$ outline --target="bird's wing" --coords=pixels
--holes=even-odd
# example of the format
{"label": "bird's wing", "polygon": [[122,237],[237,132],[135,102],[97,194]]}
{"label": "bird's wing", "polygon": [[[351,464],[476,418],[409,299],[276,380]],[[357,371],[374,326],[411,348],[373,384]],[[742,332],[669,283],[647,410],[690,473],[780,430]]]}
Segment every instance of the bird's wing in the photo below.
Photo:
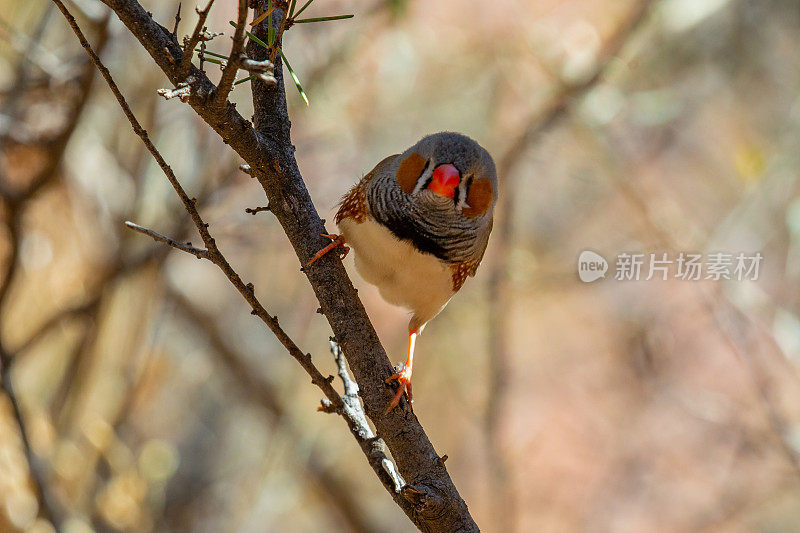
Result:
{"label": "bird's wing", "polygon": [[372,175],[381,173],[386,171],[396,157],[397,157],[401,154],[394,154],[385,158],[378,163],[367,175],[364,179],[370,178],[371,180]]}
{"label": "bird's wing", "polygon": [[362,222],[367,213],[366,198],[367,185],[374,176],[383,172],[386,172],[394,160],[399,154],[395,154],[385,158],[380,162],[345,194],[341,200],[340,205],[335,217],[335,222],[338,224],[343,218],[352,218],[359,222]]}
{"label": "bird's wing", "polygon": [[452,280],[452,287],[454,292],[458,292],[465,282],[467,277],[475,275],[484,255],[488,242],[489,235],[492,228],[493,221],[491,218],[487,225],[486,230],[481,233],[476,244],[474,257],[466,261],[451,264],[450,268]]}
{"label": "bird's wing", "polygon": [[469,273],[470,276],[475,276],[477,269],[481,263],[487,247],[490,233],[491,233],[493,225],[493,217],[488,223],[486,229],[479,238],[476,248],[476,259],[470,261],[471,265]]}

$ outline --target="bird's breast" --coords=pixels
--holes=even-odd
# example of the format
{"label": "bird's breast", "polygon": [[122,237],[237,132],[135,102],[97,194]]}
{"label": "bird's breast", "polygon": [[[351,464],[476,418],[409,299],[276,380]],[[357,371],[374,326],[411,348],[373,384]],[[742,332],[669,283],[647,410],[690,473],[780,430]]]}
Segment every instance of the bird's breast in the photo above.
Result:
{"label": "bird's breast", "polygon": [[383,298],[389,303],[407,308],[413,311],[416,319],[423,324],[435,316],[454,294],[452,273],[449,265],[431,254],[420,251],[410,243],[399,239],[387,228],[376,221],[369,215],[364,221],[358,222],[349,217],[339,221],[338,225],[347,242],[353,249],[356,267],[363,278],[378,288]]}

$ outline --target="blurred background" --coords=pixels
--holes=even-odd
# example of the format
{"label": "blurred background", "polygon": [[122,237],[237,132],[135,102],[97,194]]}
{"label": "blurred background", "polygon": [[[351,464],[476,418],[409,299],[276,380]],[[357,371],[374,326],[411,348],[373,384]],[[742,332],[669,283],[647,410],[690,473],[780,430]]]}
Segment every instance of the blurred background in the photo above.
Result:
{"label": "blurred background", "polygon": [[[418,340],[414,382],[416,412],[484,531],[661,531],[788,532],[800,530],[800,17],[797,0],[521,1],[320,0],[308,6],[308,17],[353,13],[354,19],[292,27],[284,48],[311,101],[307,107],[291,84],[287,88],[299,166],[320,212],[331,222],[339,196],[386,154],[397,153],[429,132],[462,131],[488,147],[500,169],[501,201],[484,265]],[[4,395],[0,396],[0,531],[138,531],[411,531],[413,526],[385,493],[340,419],[316,411],[321,394],[214,267],[123,228],[128,219],[170,236],[198,241],[173,191],[136,136],[59,12],[47,0],[0,0],[0,349]],[[280,226],[267,211],[252,216],[244,211],[266,203],[261,188],[237,168],[241,161],[185,104],[155,95],[169,83],[134,38],[99,1],[74,0],[68,4],[176,174],[198,202],[222,251],[324,373],[336,373],[328,345],[329,329]],[[720,252],[764,255],[757,281],[613,280],[618,253]],[[349,258],[345,261],[392,360],[404,357],[407,318],[358,277]],[[209,50],[227,55],[236,2],[217,0],[208,21],[209,30],[227,33],[209,43]],[[576,274],[578,254],[589,248],[612,262],[606,278],[587,285]],[[142,1],[162,25],[172,29],[178,2]],[[179,38],[195,27],[194,3],[183,1]],[[253,112],[246,82],[231,95],[244,117]],[[219,66],[206,64],[211,79],[219,78]]]}

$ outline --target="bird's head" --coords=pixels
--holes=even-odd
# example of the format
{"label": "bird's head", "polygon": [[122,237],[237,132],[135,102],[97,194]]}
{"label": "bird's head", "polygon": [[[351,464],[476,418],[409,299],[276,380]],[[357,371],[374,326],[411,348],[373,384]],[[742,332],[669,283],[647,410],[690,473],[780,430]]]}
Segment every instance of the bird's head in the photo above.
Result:
{"label": "bird's head", "polygon": [[497,177],[494,163],[487,151],[470,138],[457,133],[442,132],[426,136],[398,157],[396,176],[397,184],[418,207],[450,212],[454,215],[471,219],[490,217],[497,197]]}
{"label": "bird's head", "polygon": [[497,196],[497,176],[492,157],[479,144],[464,135],[448,132],[428,135],[399,155],[390,156],[377,165],[369,182],[367,193],[367,203],[374,218],[390,230],[397,238],[411,242],[421,251],[432,254],[448,263],[454,263],[472,260],[482,255],[492,224],[493,211]]}

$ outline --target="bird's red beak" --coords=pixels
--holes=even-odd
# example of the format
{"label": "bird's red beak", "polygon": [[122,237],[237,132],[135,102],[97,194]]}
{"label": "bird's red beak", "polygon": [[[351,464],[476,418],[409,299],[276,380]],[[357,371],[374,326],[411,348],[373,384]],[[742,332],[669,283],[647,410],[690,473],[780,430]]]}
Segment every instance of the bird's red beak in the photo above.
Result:
{"label": "bird's red beak", "polygon": [[451,164],[444,164],[436,167],[433,172],[432,179],[428,187],[429,190],[446,197],[453,199],[455,195],[455,190],[460,182],[460,174],[457,168]]}

